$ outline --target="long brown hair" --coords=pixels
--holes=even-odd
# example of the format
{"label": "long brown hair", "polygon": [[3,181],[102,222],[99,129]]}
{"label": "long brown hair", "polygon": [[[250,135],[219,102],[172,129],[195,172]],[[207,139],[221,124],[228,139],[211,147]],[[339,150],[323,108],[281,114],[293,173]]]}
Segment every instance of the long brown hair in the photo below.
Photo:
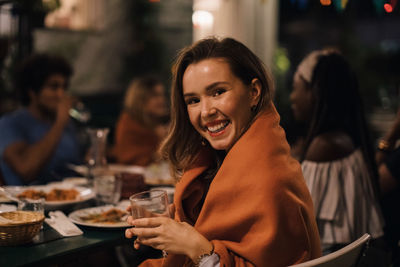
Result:
{"label": "long brown hair", "polygon": [[[202,146],[202,138],[192,125],[189,118],[183,96],[183,86],[182,81],[185,70],[191,64],[199,62],[206,59],[215,58],[223,58],[228,64],[233,74],[239,78],[246,85],[250,85],[253,79],[257,78],[261,84],[262,89],[259,101],[254,111],[255,116],[269,105],[272,97],[273,85],[271,77],[267,72],[261,60],[243,44],[231,38],[225,38],[221,40],[211,37],[199,41],[190,46],[186,47],[180,51],[172,69],[172,73],[173,77],[171,91],[171,124],[169,134],[162,145],[161,150],[164,157],[170,162],[172,174],[176,179],[191,165],[198,154]],[[218,152],[215,150],[215,160],[218,161]]]}
{"label": "long brown hair", "polygon": [[143,125],[151,128],[152,121],[147,116],[144,111],[144,107],[148,101],[150,97],[154,95],[154,87],[158,85],[162,85],[162,81],[155,76],[151,75],[147,75],[139,78],[135,78],[130,84],[126,92],[124,100],[124,110],[133,118]]}

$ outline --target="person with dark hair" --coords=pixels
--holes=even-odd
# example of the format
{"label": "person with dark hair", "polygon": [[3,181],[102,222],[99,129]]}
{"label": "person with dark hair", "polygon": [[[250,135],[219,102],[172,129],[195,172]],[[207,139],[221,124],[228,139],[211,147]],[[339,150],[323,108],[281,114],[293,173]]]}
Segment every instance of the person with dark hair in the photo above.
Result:
{"label": "person with dark hair", "polygon": [[399,211],[400,197],[400,148],[398,145],[400,138],[400,107],[399,109],[394,122],[388,131],[378,143],[378,150],[376,153],[376,161],[378,165],[379,177],[382,199],[382,209],[385,220],[385,239],[392,250],[393,266],[400,266],[400,248],[399,244],[400,240],[400,215]]}
{"label": "person with dark hair", "polygon": [[162,139],[166,136],[168,124],[168,113],[167,104],[164,86],[160,80],[154,76],[144,76],[133,80],[126,93],[124,101],[124,109],[121,114],[116,125],[115,140],[110,156],[116,163],[135,165],[146,166],[160,158],[158,154],[158,149]]}
{"label": "person with dark hair", "polygon": [[2,117],[0,121],[0,166],[6,185],[42,184],[59,179],[66,175],[71,174],[67,169],[66,163],[79,163],[80,153],[75,130],[69,118],[69,110],[72,104],[72,98],[66,94],[69,79],[72,73],[72,67],[61,57],[44,54],[35,54],[26,59],[18,69],[16,77],[16,86],[22,103],[24,107]]}
{"label": "person with dark hair", "polygon": [[369,133],[363,111],[362,100],[358,90],[357,80],[348,63],[340,53],[334,50],[319,50],[311,53],[300,63],[294,76],[293,90],[290,96],[294,116],[296,120],[305,124],[307,129],[305,137],[298,147],[293,148],[301,162],[304,177],[313,199],[319,232],[324,253],[331,252],[352,242],[365,233],[370,233],[375,240],[383,235],[383,222],[378,201],[379,188],[377,181],[377,173],[373,150],[368,134]]}
{"label": "person with dark hair", "polygon": [[280,118],[271,100],[273,87],[271,79],[260,60],[243,44],[231,38],[207,38],[183,49],[174,64],[171,97],[171,129],[162,147],[163,154],[170,163],[172,172],[178,181],[175,193],[173,219],[165,217],[155,217],[138,219],[128,218],[128,222],[135,227],[126,230],[126,238],[137,237],[134,243],[135,248],[145,245],[166,251],[168,255],[162,259],[146,261],[143,266],[263,266],[286,266],[316,258],[321,254],[318,233],[311,198],[302,175],[300,164],[290,156],[290,148],[286,140],[284,131],[279,124]]}

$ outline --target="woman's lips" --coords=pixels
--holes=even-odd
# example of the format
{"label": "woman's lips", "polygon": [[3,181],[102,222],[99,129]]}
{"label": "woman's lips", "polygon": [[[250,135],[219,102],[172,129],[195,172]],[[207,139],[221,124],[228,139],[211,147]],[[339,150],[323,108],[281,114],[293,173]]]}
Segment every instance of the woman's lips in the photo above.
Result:
{"label": "woman's lips", "polygon": [[206,126],[206,128],[210,136],[215,137],[221,135],[225,132],[226,127],[230,124],[230,121],[228,120],[224,120],[226,121],[221,121],[209,123]]}

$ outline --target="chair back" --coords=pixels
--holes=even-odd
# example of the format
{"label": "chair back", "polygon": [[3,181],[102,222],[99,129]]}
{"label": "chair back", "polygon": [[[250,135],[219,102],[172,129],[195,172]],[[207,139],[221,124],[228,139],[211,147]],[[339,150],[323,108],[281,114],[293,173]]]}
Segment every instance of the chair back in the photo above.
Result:
{"label": "chair back", "polygon": [[329,254],[313,260],[298,264],[290,266],[291,267],[312,267],[316,266],[321,267],[355,267],[358,263],[364,252],[371,237],[370,235],[366,233],[363,236],[346,246],[341,249]]}

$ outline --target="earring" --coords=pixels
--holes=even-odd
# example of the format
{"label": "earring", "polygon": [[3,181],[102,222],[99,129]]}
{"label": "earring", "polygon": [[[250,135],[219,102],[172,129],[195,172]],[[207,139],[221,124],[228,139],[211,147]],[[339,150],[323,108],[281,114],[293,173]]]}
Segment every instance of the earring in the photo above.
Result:
{"label": "earring", "polygon": [[206,141],[202,136],[201,140],[201,144],[202,146],[206,146],[207,145]]}
{"label": "earring", "polygon": [[255,105],[251,107],[251,111],[254,112],[256,111],[257,106]]}

